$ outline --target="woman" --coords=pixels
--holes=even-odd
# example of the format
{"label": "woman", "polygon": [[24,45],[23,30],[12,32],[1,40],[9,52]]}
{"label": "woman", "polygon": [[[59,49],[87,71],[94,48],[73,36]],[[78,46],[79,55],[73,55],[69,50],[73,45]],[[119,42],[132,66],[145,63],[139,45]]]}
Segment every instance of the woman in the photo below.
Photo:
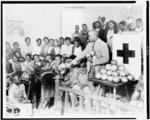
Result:
{"label": "woman", "polygon": [[137,18],[139,19],[136,19],[136,32],[139,33],[143,31],[143,23],[141,18]]}
{"label": "woman", "polygon": [[27,78],[29,78],[29,77],[33,72],[34,74],[34,70],[35,71],[33,67],[34,63],[31,58],[31,56],[32,55],[28,54],[25,56],[26,61],[23,63],[22,64],[22,68],[24,72],[24,75],[25,73],[27,77],[28,76]]}
{"label": "woman", "polygon": [[23,56],[21,55],[20,51],[15,51],[14,54],[17,58],[19,62],[24,62],[25,60]]}
{"label": "woman", "polygon": [[6,42],[6,71],[8,75],[9,73],[13,72],[12,65],[9,61],[11,58],[12,60],[13,55],[12,51],[13,52],[12,50],[9,42]]}
{"label": "woman", "polygon": [[21,53],[21,48],[20,50],[19,43],[18,42],[14,42],[13,45],[13,52],[18,51]]}
{"label": "woman", "polygon": [[107,43],[110,49],[110,61],[112,58],[112,45],[113,35],[118,33],[118,29],[116,24],[117,23],[112,20],[110,20],[108,24],[108,30],[106,31],[106,35]]}
{"label": "woman", "polygon": [[71,43],[71,38],[70,37],[66,37],[65,39],[65,43],[61,48],[60,54],[65,57],[68,57],[72,55],[72,49],[73,45]]}
{"label": "woman", "polygon": [[52,50],[54,47],[54,39],[50,39],[50,42],[49,42],[47,51],[45,55],[47,54],[51,54]]}
{"label": "woman", "polygon": [[79,37],[80,32],[79,31],[79,25],[76,25],[75,27],[75,31],[73,32],[71,42],[73,43],[74,42],[74,38],[77,37]]}
{"label": "woman", "polygon": [[13,49],[12,51],[11,46],[9,42],[6,42],[6,54],[8,54],[9,58],[12,58],[13,54]]}
{"label": "woman", "polygon": [[126,22],[125,21],[121,21],[118,25],[118,33],[121,33],[126,31]]}
{"label": "woman", "polygon": [[51,52],[52,56],[53,55],[61,54],[60,53],[59,40],[58,42],[57,38],[54,42],[54,46]]}
{"label": "woman", "polygon": [[64,39],[65,38],[61,37],[59,39],[60,44],[60,48],[63,44],[64,46]]}
{"label": "woman", "polygon": [[46,55],[49,48],[49,41],[48,37],[45,37],[43,38],[44,44],[41,49],[40,55],[45,56]]}
{"label": "woman", "polygon": [[72,55],[78,56],[82,51],[82,49],[80,43],[80,39],[77,37],[75,37],[74,40],[74,44],[72,52]]}
{"label": "woman", "polygon": [[13,70],[12,65],[10,61],[12,58],[10,59],[9,53],[7,51],[6,54],[6,73],[9,74],[13,72]]}
{"label": "woman", "polygon": [[19,61],[17,57],[17,56],[14,55],[13,58],[12,66],[13,70],[13,73],[19,73],[19,75],[22,71],[21,63]]}
{"label": "woman", "polygon": [[82,24],[82,29],[80,33],[79,37],[81,40],[81,44],[84,50],[85,46],[86,48],[88,37],[88,28],[86,24]]}
{"label": "woman", "polygon": [[23,56],[25,56],[27,54],[32,54],[32,48],[33,50],[31,43],[31,39],[28,37],[26,37],[25,40],[25,45],[23,50],[22,51]]}
{"label": "woman", "polygon": [[45,57],[45,61],[46,59],[49,63],[48,67],[50,71],[52,67],[53,57],[53,55],[49,54],[48,53]]}
{"label": "woman", "polygon": [[36,55],[33,55],[34,62],[33,67],[35,70],[35,74],[40,74],[41,70],[41,62],[39,58],[39,55],[35,54]]}

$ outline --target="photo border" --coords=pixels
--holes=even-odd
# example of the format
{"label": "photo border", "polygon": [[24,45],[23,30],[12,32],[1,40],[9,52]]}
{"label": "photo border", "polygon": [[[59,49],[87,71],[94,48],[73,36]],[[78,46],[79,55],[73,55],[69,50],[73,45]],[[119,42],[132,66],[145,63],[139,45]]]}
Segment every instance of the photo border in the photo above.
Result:
{"label": "photo border", "polygon": [[[79,4],[77,3],[84,4],[95,4],[95,3],[99,4],[103,3],[108,4],[124,4],[122,3],[127,4],[136,3],[136,1],[1,1],[1,43],[0,41],[1,45],[1,61],[0,59],[1,63],[1,119],[8,120],[21,119],[19,120],[34,119],[72,119],[76,120],[81,119],[89,120],[94,119],[94,120],[103,119],[137,119],[135,118],[3,118],[3,66],[4,68],[3,63],[3,31],[4,33],[3,28],[3,5],[6,4]],[[146,27],[147,25],[146,30],[146,43],[147,51],[146,49],[147,55],[146,54],[147,61],[146,65],[147,67],[147,71],[146,69],[147,75],[147,119],[150,119],[149,116],[150,116],[149,109],[149,50],[150,52],[149,43],[149,1],[146,1]]]}

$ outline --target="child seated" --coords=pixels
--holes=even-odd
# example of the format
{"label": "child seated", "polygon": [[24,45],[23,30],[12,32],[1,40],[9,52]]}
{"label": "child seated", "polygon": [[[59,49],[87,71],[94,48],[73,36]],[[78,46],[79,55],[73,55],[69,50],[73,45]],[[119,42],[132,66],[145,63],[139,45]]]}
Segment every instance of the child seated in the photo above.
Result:
{"label": "child seated", "polygon": [[[77,83],[74,84],[72,87],[72,89],[76,89],[76,90],[83,90],[84,91],[84,89],[88,89],[89,88],[88,85],[89,85],[89,82],[88,82],[87,69],[86,68],[85,65],[81,66],[80,70],[79,70],[78,78],[77,78]],[[89,90],[84,92],[91,93],[91,91]],[[84,64],[84,63],[83,63]]]}
{"label": "child seated", "polygon": [[39,55],[35,54],[36,55],[33,55],[34,62],[33,67],[35,69],[35,73],[39,74],[41,71],[41,62],[39,58]]}
{"label": "child seated", "polygon": [[51,71],[53,60],[53,55],[49,54],[48,53],[45,57],[45,61],[46,59],[49,63],[49,68]]}
{"label": "child seated", "polygon": [[56,54],[55,59],[51,64],[51,70],[54,75],[55,75],[58,74],[56,75],[60,74],[59,67],[59,66],[62,62],[62,56],[61,55],[57,55]]}
{"label": "child seated", "polygon": [[49,65],[49,61],[44,59],[42,62],[41,71],[41,75],[46,72],[51,72],[50,69]]}
{"label": "child seated", "polygon": [[74,66],[71,67],[72,60],[76,57],[73,56],[71,56],[66,60],[66,64],[70,65],[69,70],[68,68],[68,72],[66,69],[66,74],[64,75],[64,79],[63,86],[68,87],[73,87],[71,86],[78,82],[77,79],[80,71],[79,70],[79,66],[78,65]]}
{"label": "child seated", "polygon": [[26,61],[21,64],[22,66],[22,71],[24,72],[22,76],[24,78],[29,79],[29,76],[34,73],[34,69],[33,66],[34,62],[32,61],[31,56],[30,54],[27,54],[25,58],[26,58]]}
{"label": "child seated", "polygon": [[9,90],[8,96],[10,104],[11,104],[16,107],[20,109],[20,115],[32,115],[32,105],[31,105],[29,100],[28,99],[25,91],[25,87],[24,84],[21,83],[21,80],[20,80],[18,75],[16,74],[12,74],[10,77],[10,78],[13,83]]}
{"label": "child seated", "polygon": [[19,62],[17,57],[16,57],[14,54],[13,59],[14,60],[10,61],[12,63],[13,73],[21,73],[22,71],[21,63]]}
{"label": "child seated", "polygon": [[130,103],[130,105],[136,106],[140,106],[141,105],[140,102],[141,104],[144,100],[144,95],[143,97],[144,93],[143,88],[144,90],[143,85],[143,76],[142,74],[139,78],[139,80],[135,87],[135,90],[132,96]]}
{"label": "child seated", "polygon": [[[77,78],[77,82],[73,84],[72,83],[72,88],[73,90],[82,91],[85,93],[90,94],[92,94],[92,92],[89,85],[88,76],[87,72],[86,63],[84,62],[80,64],[79,73]],[[84,104],[86,105],[84,106],[88,108],[91,107],[91,103],[90,99],[86,98],[85,97]],[[72,105],[74,102],[76,106],[77,103],[77,98],[71,93],[70,92],[71,101]]]}

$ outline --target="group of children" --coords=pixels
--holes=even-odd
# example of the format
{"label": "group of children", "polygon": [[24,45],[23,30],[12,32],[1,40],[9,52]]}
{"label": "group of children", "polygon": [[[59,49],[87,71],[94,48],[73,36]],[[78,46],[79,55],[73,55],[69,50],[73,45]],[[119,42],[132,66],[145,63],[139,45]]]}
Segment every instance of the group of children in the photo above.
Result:
{"label": "group of children", "polygon": [[[29,98],[33,104],[40,99],[40,106],[36,105],[36,108],[43,108],[47,107],[47,103],[49,102],[51,98],[54,98],[54,88],[55,84],[53,78],[56,75],[63,75],[64,79],[62,83],[63,86],[71,88],[75,90],[82,91],[85,93],[99,95],[99,87],[95,87],[92,83],[88,81],[88,76],[87,59],[82,59],[79,64],[74,66],[70,67],[72,63],[72,60],[79,56],[86,47],[89,41],[88,34],[88,28],[86,24],[83,24],[81,32],[79,31],[79,27],[77,24],[75,27],[75,31],[71,37],[62,38],[61,36],[59,40],[49,39],[48,37],[44,37],[43,42],[44,40],[44,44],[42,47],[42,41],[39,37],[36,41],[37,45],[31,46],[31,39],[28,37],[25,38],[26,45],[24,50],[20,49],[18,42],[13,42],[13,48],[11,48],[10,42],[6,42],[6,72],[9,79],[7,79],[7,87],[9,87],[9,91],[8,94],[10,102],[17,104],[20,109],[24,111],[23,106],[21,106],[20,98],[27,101],[23,104],[27,106],[27,110],[31,115],[31,111],[28,110],[32,108],[28,100]],[[106,17],[99,17],[97,21],[93,22],[93,29],[97,31],[99,37],[102,41],[106,42],[110,49],[110,55],[112,50],[112,39],[114,34],[130,31],[142,32],[142,19],[136,19],[136,25],[132,22],[127,24],[125,21],[121,21],[118,25],[115,21],[112,20],[106,23],[105,21]],[[31,87],[29,94],[26,89],[30,87],[23,84],[22,80],[31,81]],[[77,98],[70,92],[71,104],[75,102],[77,103]],[[85,107],[91,106],[90,100],[85,98]],[[60,66],[66,63],[70,65],[62,70]]]}

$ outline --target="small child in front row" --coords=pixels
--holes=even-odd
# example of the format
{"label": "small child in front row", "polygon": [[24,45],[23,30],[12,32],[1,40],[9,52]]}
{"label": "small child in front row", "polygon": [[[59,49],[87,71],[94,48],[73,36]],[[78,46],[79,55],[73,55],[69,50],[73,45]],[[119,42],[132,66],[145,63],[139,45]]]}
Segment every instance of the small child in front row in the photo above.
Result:
{"label": "small child in front row", "polygon": [[42,67],[41,61],[39,57],[40,56],[36,54],[34,55],[33,56],[34,61],[33,68],[35,69],[35,73],[39,74],[41,71],[41,65]]}
{"label": "small child in front row", "polygon": [[[92,92],[89,85],[90,84],[88,80],[87,68],[86,67],[86,62],[81,62],[83,63],[80,63],[79,73],[77,78],[77,82],[72,85],[72,89],[74,90],[81,91],[88,94],[92,94]],[[91,100],[89,98],[85,98],[84,102],[85,106],[87,109],[87,110],[91,107],[92,103],[91,105]],[[76,106],[77,104],[77,97],[76,97],[71,93],[70,92],[71,101],[72,105],[74,102]]]}
{"label": "small child in front row", "polygon": [[18,75],[15,73],[11,75],[10,78],[13,83],[10,88],[8,93],[9,103],[17,108],[21,109],[20,110],[20,115],[30,115],[31,117],[32,113],[32,105],[28,99],[25,91],[25,87],[24,84],[22,84],[20,80]]}

